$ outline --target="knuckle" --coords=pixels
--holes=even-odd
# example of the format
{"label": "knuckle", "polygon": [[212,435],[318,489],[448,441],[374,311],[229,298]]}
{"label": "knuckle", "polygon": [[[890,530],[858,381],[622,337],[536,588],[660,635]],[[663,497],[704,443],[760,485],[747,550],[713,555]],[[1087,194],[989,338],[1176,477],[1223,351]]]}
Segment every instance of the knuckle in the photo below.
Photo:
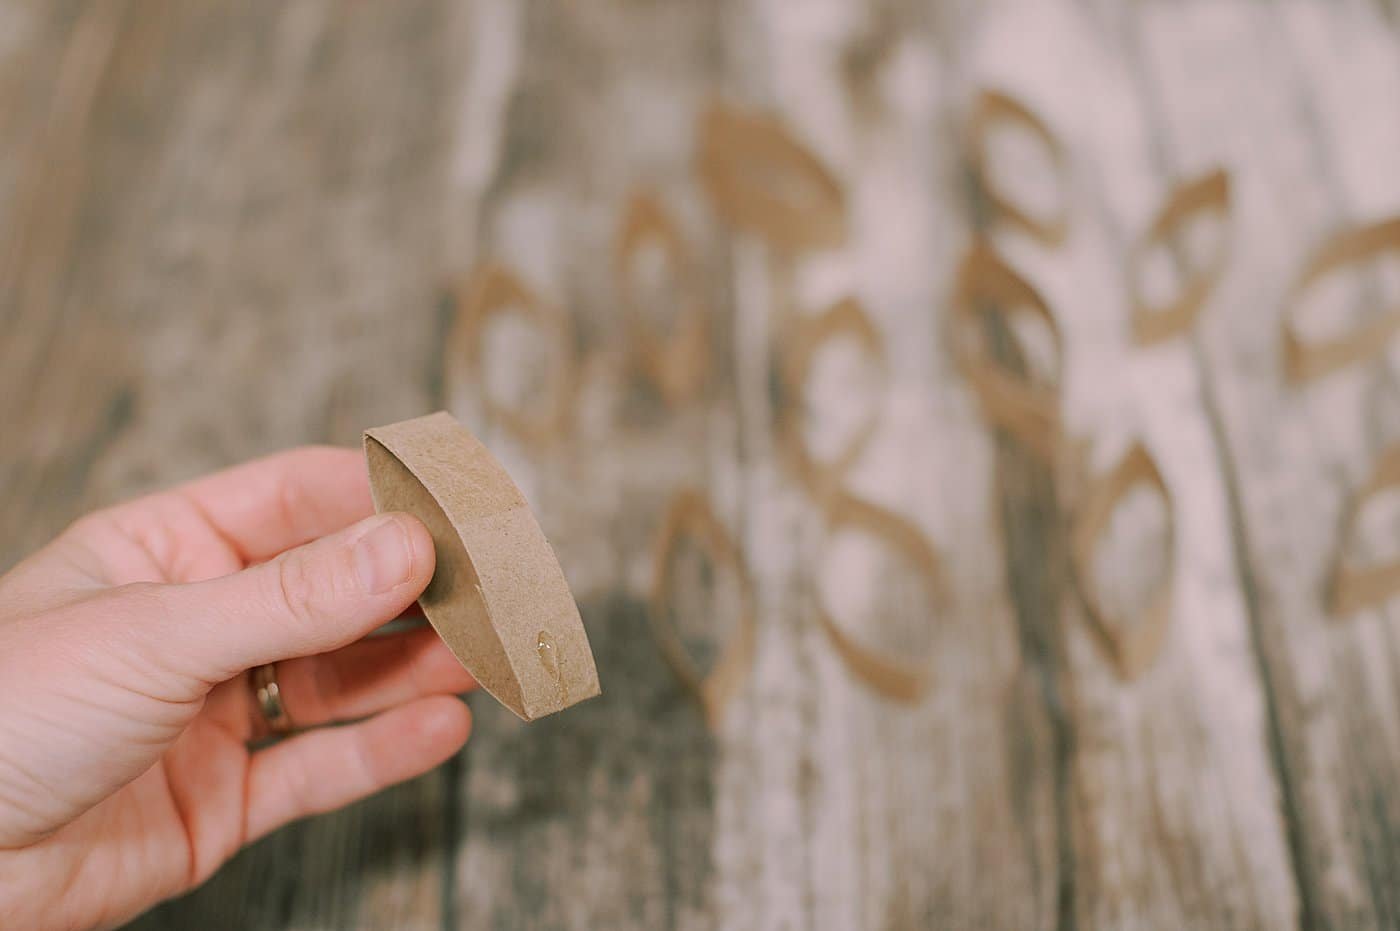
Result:
{"label": "knuckle", "polygon": [[299,554],[290,554],[273,561],[273,596],[281,613],[293,623],[308,627],[316,621],[322,597],[322,585],[306,559]]}
{"label": "knuckle", "polygon": [[288,763],[282,776],[283,790],[295,809],[307,813],[315,813],[317,809],[314,788],[309,766],[299,760]]}
{"label": "knuckle", "polygon": [[124,616],[132,618],[142,618],[156,620],[168,617],[167,607],[163,592],[164,585],[154,582],[145,581],[125,584],[111,590],[109,594],[113,606],[117,607]]}
{"label": "knuckle", "polygon": [[83,515],[68,525],[60,536],[72,539],[79,539],[88,538],[105,531],[113,524],[114,518],[113,508],[104,508]]}
{"label": "knuckle", "polygon": [[277,518],[284,530],[293,535],[303,521],[307,505],[306,496],[302,487],[290,474],[284,473],[277,478],[275,498]]}
{"label": "knuckle", "polygon": [[[359,456],[351,450],[328,445],[307,445],[284,454],[281,460],[283,467],[277,470],[274,489],[278,520],[287,531],[295,535],[318,516],[319,503],[304,477],[306,473],[321,474],[332,474],[351,460],[358,462]],[[299,461],[307,468],[291,468],[292,464]]]}
{"label": "knuckle", "polygon": [[356,734],[347,750],[347,765],[363,791],[372,791],[387,781],[381,777],[369,743],[361,732]]}

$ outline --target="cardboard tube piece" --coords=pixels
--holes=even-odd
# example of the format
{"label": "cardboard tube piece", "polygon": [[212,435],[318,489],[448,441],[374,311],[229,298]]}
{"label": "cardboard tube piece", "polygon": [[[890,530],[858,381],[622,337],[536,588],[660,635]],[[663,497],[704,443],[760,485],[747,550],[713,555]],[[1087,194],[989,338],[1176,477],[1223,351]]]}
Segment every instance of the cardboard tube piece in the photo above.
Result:
{"label": "cardboard tube piece", "polygon": [[710,106],[700,122],[697,168],[700,180],[717,213],[733,227],[762,236],[772,247],[788,254],[841,245],[846,235],[845,197],[837,181],[822,162],[792,137],[778,121],[770,117],[738,111],[716,102]]}
{"label": "cardboard tube piece", "polygon": [[1062,426],[1057,388],[1036,383],[1002,365],[987,350],[981,326],[982,314],[1024,312],[1041,320],[1049,327],[1058,363],[1063,351],[1059,328],[1051,309],[1039,292],[999,257],[987,241],[979,239],[973,243],[960,268],[953,295],[951,320],[956,328],[951,336],[958,365],[973,387],[986,417],[1021,441],[1045,463],[1054,466],[1060,458]]}
{"label": "cardboard tube piece", "polygon": [[1185,278],[1177,295],[1163,304],[1154,305],[1144,297],[1143,270],[1146,257],[1153,248],[1166,245],[1186,221],[1199,213],[1216,212],[1227,218],[1230,208],[1229,175],[1222,169],[1216,169],[1199,178],[1186,182],[1174,190],[1130,256],[1129,269],[1133,303],[1132,330],[1136,343],[1145,346],[1156,344],[1188,330],[1199,315],[1206,300],[1224,273],[1229,254],[1228,243],[1215,253],[1203,268],[1182,270]]}
{"label": "cardboard tube piece", "polygon": [[[711,731],[718,730],[725,709],[739,689],[752,666],[756,640],[756,602],[752,582],[737,547],[702,495],[695,490],[683,490],[673,499],[655,546],[649,616],[651,627],[664,658],[682,683],[699,701]],[[739,586],[740,609],[736,627],[708,674],[702,673],[686,649],[674,625],[668,619],[672,594],[671,568],[677,548],[687,538],[693,540],[709,558],[716,572],[732,572]]]}
{"label": "cardboard tube piece", "polygon": [[706,307],[695,298],[683,307],[669,335],[663,337],[649,321],[649,309],[641,305],[635,294],[632,266],[638,253],[650,243],[661,249],[669,273],[682,290],[696,287],[698,283],[692,259],[680,231],[657,197],[652,192],[642,191],[634,195],[625,215],[616,244],[614,271],[618,297],[626,313],[638,363],[648,379],[656,385],[664,401],[674,409],[698,395],[708,374],[710,348]]}
{"label": "cardboard tube piece", "polygon": [[1306,341],[1297,331],[1295,319],[1299,296],[1320,279],[1348,265],[1373,259],[1387,252],[1400,253],[1400,216],[1385,221],[1344,231],[1328,241],[1308,260],[1283,316],[1283,341],[1285,370],[1290,382],[1301,383],[1330,374],[1354,363],[1374,357],[1384,351],[1392,338],[1400,329],[1400,306],[1386,309],[1380,316],[1337,338],[1318,342]]}
{"label": "cardboard tube piece", "polygon": [[[1087,489],[1083,506],[1074,520],[1071,539],[1071,553],[1077,582],[1093,631],[1125,680],[1134,680],[1150,667],[1164,644],[1171,619],[1175,537],[1170,495],[1156,464],[1142,445],[1136,443],[1115,468]],[[1106,528],[1115,508],[1130,489],[1140,483],[1146,483],[1160,493],[1167,508],[1169,539],[1167,546],[1168,563],[1161,585],[1153,595],[1142,617],[1136,624],[1126,625],[1119,619],[1110,618],[1099,599],[1093,573],[1093,558],[1097,540]]]}
{"label": "cardboard tube piece", "polygon": [[[887,543],[905,557],[916,570],[926,590],[931,624],[942,583],[940,561],[928,539],[916,526],[898,514],[846,493],[842,493],[831,501],[826,512],[828,534],[848,529],[859,530]],[[928,663],[888,655],[862,644],[842,629],[825,604],[819,604],[818,619],[839,657],[854,676],[877,693],[899,702],[914,703],[923,697],[932,681]]]}
{"label": "cardboard tube piece", "polygon": [[[1357,568],[1347,564],[1344,550],[1338,556],[1330,591],[1331,610],[1338,615],[1348,615],[1387,601],[1400,590],[1400,559],[1384,564]],[[1400,486],[1400,446],[1394,446],[1382,453],[1371,476],[1352,499],[1343,528],[1343,546],[1350,537],[1360,516],[1369,500],[1379,493]]]}
{"label": "cardboard tube piece", "polygon": [[818,502],[831,496],[867,446],[879,425],[881,408],[877,406],[866,421],[859,426],[839,453],[826,462],[812,456],[802,433],[803,394],[816,352],[826,341],[846,335],[854,339],[877,366],[883,379],[889,377],[883,341],[873,322],[857,300],[847,298],[820,314],[809,318],[794,318],[792,335],[784,342],[782,366],[784,401],[779,428],[779,443],[790,468],[805,490]]}
{"label": "cardboard tube piece", "polygon": [[[487,262],[475,271],[456,292],[457,313],[448,343],[448,372],[459,359],[465,362],[481,398],[481,402],[487,416],[502,425],[518,440],[537,447],[546,445],[563,436],[569,424],[570,407],[575,389],[569,324],[563,311],[543,301],[510,268],[495,262]],[[488,391],[483,376],[483,338],[486,325],[493,315],[514,313],[538,327],[553,344],[555,357],[552,390],[541,402],[526,409],[519,409],[503,404]]]}
{"label": "cardboard tube piece", "polygon": [[524,498],[507,473],[478,440],[447,413],[441,412],[365,431],[364,442],[374,502],[379,511],[404,511],[422,520],[433,536],[437,559],[435,575],[420,599],[425,615],[461,663],[487,691],[527,722],[601,694],[593,656],[578,610],[557,559]]}
{"label": "cardboard tube piece", "polygon": [[[994,218],[1021,230],[1047,246],[1057,246],[1065,240],[1069,225],[1067,160],[1063,146],[1049,128],[1029,107],[1003,92],[987,89],[980,92],[971,114],[968,129],[970,154],[969,159],[983,196],[991,207]],[[988,156],[987,141],[992,128],[998,123],[1018,125],[1033,135],[1040,143],[1053,163],[1062,200],[1058,211],[1049,217],[1039,217],[1021,208],[996,187]]]}

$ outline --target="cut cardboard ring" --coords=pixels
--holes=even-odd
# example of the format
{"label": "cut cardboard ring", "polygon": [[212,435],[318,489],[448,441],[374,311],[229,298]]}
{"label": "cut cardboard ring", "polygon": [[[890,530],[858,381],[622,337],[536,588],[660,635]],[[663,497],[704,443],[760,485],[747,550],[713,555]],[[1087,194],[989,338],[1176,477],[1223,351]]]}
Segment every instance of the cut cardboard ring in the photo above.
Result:
{"label": "cut cardboard ring", "polygon": [[[705,497],[696,490],[683,490],[676,495],[668,510],[654,549],[653,578],[648,616],[652,631],[664,658],[682,684],[699,702],[709,728],[717,732],[726,708],[751,670],[756,646],[756,601],[752,582],[737,546],[711,509]],[[693,539],[716,567],[733,573],[739,586],[740,608],[735,628],[708,674],[702,673],[686,649],[675,627],[665,620],[671,597],[671,567],[677,547],[686,538]]]}
{"label": "cut cardboard ring", "polygon": [[779,442],[790,468],[800,484],[815,500],[822,501],[832,496],[867,447],[881,421],[881,408],[876,406],[869,417],[854,433],[841,451],[829,461],[819,460],[812,455],[802,434],[801,398],[817,351],[825,342],[846,335],[854,339],[875,364],[886,384],[889,376],[885,348],[878,329],[858,301],[848,297],[820,314],[807,318],[794,318],[791,335],[785,340],[781,368],[784,390],[784,404],[779,421]]}
{"label": "cut cardboard ring", "polygon": [[[1045,463],[1054,466],[1059,458],[1062,427],[1058,391],[1033,382],[996,361],[985,349],[985,340],[981,338],[981,317],[988,312],[1025,312],[1046,323],[1054,343],[1057,377],[1062,369],[1063,347],[1059,328],[1050,307],[1041,294],[1002,259],[985,239],[979,237],[973,242],[958,271],[951,307],[952,343],[958,367],[971,384],[987,419],[1019,440]],[[980,334],[975,343],[980,351],[972,351],[968,335],[975,326]]]}
{"label": "cut cardboard ring", "polygon": [[1143,272],[1146,258],[1154,248],[1166,245],[1178,228],[1195,215],[1213,212],[1221,213],[1222,221],[1228,220],[1231,205],[1229,176],[1224,169],[1217,168],[1174,189],[1144,235],[1135,246],[1129,258],[1129,275],[1133,304],[1131,322],[1134,339],[1138,345],[1149,346],[1162,342],[1190,329],[1199,315],[1207,299],[1220,280],[1228,263],[1229,237],[1204,268],[1190,270],[1176,297],[1162,304],[1154,305],[1144,296]]}
{"label": "cut cardboard ring", "polygon": [[696,286],[697,278],[692,258],[679,229],[656,195],[648,190],[634,194],[625,214],[615,247],[614,274],[618,297],[625,311],[638,363],[646,377],[656,386],[667,405],[675,409],[697,396],[703,388],[708,372],[710,349],[706,307],[698,300],[691,300],[682,310],[668,336],[661,336],[649,321],[648,309],[639,304],[632,286],[631,264],[635,255],[648,244],[654,243],[661,249],[672,273],[687,287]]}
{"label": "cut cardboard ring", "polygon": [[1296,318],[1299,296],[1326,275],[1351,264],[1370,260],[1388,252],[1400,252],[1400,216],[1343,231],[1325,242],[1308,260],[1290,296],[1283,315],[1282,333],[1285,372],[1290,382],[1297,384],[1326,376],[1353,364],[1375,357],[1385,351],[1393,336],[1400,331],[1400,306],[1388,309],[1379,317],[1337,338],[1315,342],[1306,339],[1297,331]]}
{"label": "cut cardboard ring", "polygon": [[840,245],[846,238],[845,196],[838,182],[826,166],[772,117],[739,111],[717,102],[710,105],[701,119],[697,163],[698,177],[716,213],[734,228],[758,235],[776,250],[791,254]]}
{"label": "cut cardboard ring", "polygon": [[[931,621],[942,589],[941,566],[936,551],[921,530],[902,516],[870,502],[843,492],[830,500],[825,511],[828,536],[845,529],[856,529],[888,543],[911,562],[925,588]],[[887,698],[906,704],[916,703],[926,694],[933,679],[928,663],[912,663],[864,645],[842,628],[817,590],[819,624],[848,671],[871,690]]]}
{"label": "cut cardboard ring", "polygon": [[365,431],[364,446],[376,510],[408,512],[426,525],[433,539],[437,562],[433,578],[419,599],[426,617],[456,657],[486,691],[527,722],[600,694],[594,659],[578,610],[556,557],[518,487],[485,447],[448,413],[441,412]]}
{"label": "cut cardboard ring", "polygon": [[[1071,548],[1075,578],[1092,629],[1099,643],[1125,681],[1133,681],[1151,666],[1163,647],[1170,624],[1175,567],[1175,522],[1170,494],[1157,465],[1141,443],[1134,445],[1114,468],[1087,489],[1082,507],[1073,522]],[[1130,627],[1109,616],[1098,596],[1093,573],[1093,560],[1096,543],[1106,528],[1114,510],[1129,490],[1140,483],[1145,483],[1159,491],[1166,509],[1168,537],[1165,571],[1160,586],[1153,594],[1140,622]]]}
{"label": "cut cardboard ring", "polygon": [[[569,323],[563,311],[545,302],[509,268],[497,262],[486,262],[457,290],[457,314],[449,341],[449,361],[460,359],[466,363],[486,416],[493,421],[498,422],[518,440],[532,446],[546,446],[563,436],[567,429],[574,386],[572,348]],[[485,326],[493,316],[514,313],[539,327],[554,344],[555,355],[558,360],[552,394],[543,402],[528,409],[517,409],[501,403],[488,391],[483,375],[483,339]]]}
{"label": "cut cardboard ring", "polygon": [[[1045,123],[1026,105],[1002,91],[984,88],[979,94],[973,106],[968,126],[969,158],[978,187],[991,210],[994,221],[1004,221],[1049,247],[1059,246],[1066,239],[1070,220],[1068,162],[1063,145]],[[999,123],[1015,124],[1030,132],[1041,144],[1053,163],[1061,195],[1060,210],[1048,217],[1037,217],[1010,199],[995,185],[990,165],[987,143],[992,127]]]}
{"label": "cut cardboard ring", "polygon": [[[1333,614],[1345,616],[1386,602],[1400,591],[1400,559],[1381,565],[1358,567],[1348,565],[1343,549],[1338,555],[1330,586],[1330,608]],[[1383,452],[1367,481],[1351,499],[1344,522],[1341,543],[1343,547],[1350,538],[1368,501],[1377,494],[1400,486],[1400,446],[1394,446]]]}

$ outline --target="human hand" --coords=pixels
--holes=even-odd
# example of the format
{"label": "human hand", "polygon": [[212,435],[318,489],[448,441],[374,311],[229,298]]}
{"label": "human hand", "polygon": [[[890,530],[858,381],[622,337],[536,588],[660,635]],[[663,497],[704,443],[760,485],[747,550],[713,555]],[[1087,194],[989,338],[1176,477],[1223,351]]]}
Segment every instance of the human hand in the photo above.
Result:
{"label": "human hand", "polygon": [[[434,549],[426,528],[408,515],[373,515],[363,460],[348,449],[307,448],[278,455],[88,516],[0,578],[0,928],[111,926],[200,883],[244,845],[292,820],[338,807],[433,768],[463,747],[470,729],[470,712],[454,695],[476,685],[430,628],[361,639],[411,606],[433,575]],[[297,729],[347,721],[357,723],[305,731],[259,749],[249,745],[268,734],[250,686],[248,669],[273,662],[284,707]]]}

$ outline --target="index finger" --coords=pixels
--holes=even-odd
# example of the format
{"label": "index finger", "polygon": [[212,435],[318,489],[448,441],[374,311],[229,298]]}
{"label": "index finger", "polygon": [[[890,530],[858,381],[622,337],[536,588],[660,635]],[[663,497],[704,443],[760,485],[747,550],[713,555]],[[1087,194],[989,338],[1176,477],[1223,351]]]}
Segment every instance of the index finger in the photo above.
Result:
{"label": "index finger", "polygon": [[374,513],[364,458],[358,451],[328,446],[298,448],[239,465],[178,487],[172,491],[194,505],[212,528],[234,548],[245,563],[259,562],[343,528]]}

